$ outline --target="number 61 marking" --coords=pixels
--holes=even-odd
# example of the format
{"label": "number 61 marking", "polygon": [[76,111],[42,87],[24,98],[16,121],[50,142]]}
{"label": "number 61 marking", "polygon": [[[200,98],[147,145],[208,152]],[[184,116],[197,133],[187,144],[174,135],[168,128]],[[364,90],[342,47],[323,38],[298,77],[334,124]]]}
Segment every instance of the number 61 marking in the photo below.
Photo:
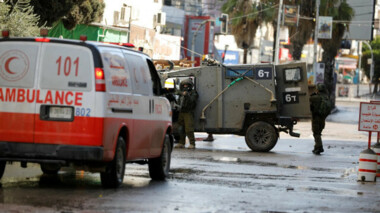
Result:
{"label": "number 61 marking", "polygon": [[256,67],[255,70],[255,78],[259,80],[267,80],[272,79],[272,68],[270,67]]}
{"label": "number 61 marking", "polygon": [[299,103],[299,99],[298,92],[287,92],[283,93],[283,103],[286,104],[292,104]]}

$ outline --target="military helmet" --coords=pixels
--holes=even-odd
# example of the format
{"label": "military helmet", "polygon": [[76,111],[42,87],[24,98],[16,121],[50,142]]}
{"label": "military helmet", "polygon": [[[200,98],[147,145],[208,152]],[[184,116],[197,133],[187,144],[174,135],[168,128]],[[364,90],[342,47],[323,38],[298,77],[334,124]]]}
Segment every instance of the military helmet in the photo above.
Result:
{"label": "military helmet", "polygon": [[325,85],[326,84],[320,83],[318,84],[317,84],[316,88],[319,92],[326,93],[327,93],[327,89]]}
{"label": "military helmet", "polygon": [[193,83],[191,78],[187,78],[189,79],[186,79],[182,81],[181,81],[180,85],[180,89],[182,90],[184,86],[184,85],[188,85],[188,88],[192,89],[193,87]]}

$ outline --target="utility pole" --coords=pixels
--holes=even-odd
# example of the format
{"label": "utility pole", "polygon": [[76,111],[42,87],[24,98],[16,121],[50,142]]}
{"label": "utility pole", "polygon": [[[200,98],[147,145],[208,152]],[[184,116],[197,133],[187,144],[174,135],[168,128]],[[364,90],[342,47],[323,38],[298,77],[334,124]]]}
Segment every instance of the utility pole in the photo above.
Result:
{"label": "utility pole", "polygon": [[275,56],[274,63],[277,64],[279,63],[279,45],[280,29],[280,25],[282,13],[283,4],[283,0],[280,0],[278,13],[277,22],[276,34],[275,49]]}
{"label": "utility pole", "polygon": [[362,54],[362,43],[363,42],[359,41],[358,48],[358,54],[359,58],[358,61],[359,59],[358,66],[358,75],[357,90],[357,96],[355,97],[359,98],[360,97],[359,93],[360,77],[361,62],[363,61],[361,60]]}
{"label": "utility pole", "polygon": [[[373,78],[374,72],[374,62],[373,51],[370,45],[367,41],[363,41],[363,43],[367,45],[367,46],[370,50],[371,56],[370,73],[369,91],[370,95],[372,93],[371,90],[371,86]],[[371,95],[375,95],[374,93]]]}
{"label": "utility pole", "polygon": [[[319,16],[319,12],[320,0],[316,0],[316,12],[315,23],[314,40],[314,47],[313,64],[313,72],[316,77],[317,62],[318,50],[318,34]],[[315,83],[315,79],[317,78],[314,78],[314,82],[312,83]]]}
{"label": "utility pole", "polygon": [[131,32],[131,28],[132,14],[132,6],[128,6],[126,7],[130,8],[129,16],[128,27],[128,37],[127,41],[128,43],[130,42]]}

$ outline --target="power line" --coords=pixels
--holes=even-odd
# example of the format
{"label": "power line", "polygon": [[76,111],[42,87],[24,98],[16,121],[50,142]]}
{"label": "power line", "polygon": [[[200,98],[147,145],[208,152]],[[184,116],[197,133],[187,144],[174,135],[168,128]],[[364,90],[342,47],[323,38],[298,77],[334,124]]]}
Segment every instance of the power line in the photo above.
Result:
{"label": "power line", "polygon": [[274,8],[278,6],[278,4],[277,4],[273,6],[259,11],[250,13],[242,16],[239,16],[231,18],[228,20],[232,20],[241,18],[250,16],[255,14],[260,13],[267,10]]}

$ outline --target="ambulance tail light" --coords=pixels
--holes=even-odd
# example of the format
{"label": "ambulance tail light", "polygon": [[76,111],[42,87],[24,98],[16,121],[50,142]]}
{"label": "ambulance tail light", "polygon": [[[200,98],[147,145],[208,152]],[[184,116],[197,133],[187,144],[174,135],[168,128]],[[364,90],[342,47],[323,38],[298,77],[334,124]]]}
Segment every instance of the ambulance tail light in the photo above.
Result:
{"label": "ambulance tail light", "polygon": [[105,83],[104,70],[101,68],[95,68],[95,87],[97,88],[95,88],[97,92],[105,92],[106,90]]}

